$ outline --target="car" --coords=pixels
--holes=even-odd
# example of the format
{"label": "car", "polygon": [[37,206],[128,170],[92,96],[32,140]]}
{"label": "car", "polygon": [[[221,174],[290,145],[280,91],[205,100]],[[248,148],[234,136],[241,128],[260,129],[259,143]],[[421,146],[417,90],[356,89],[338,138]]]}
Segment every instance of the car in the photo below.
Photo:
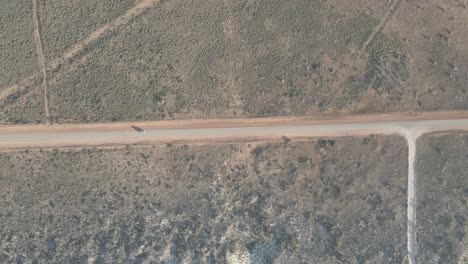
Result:
{"label": "car", "polygon": [[134,126],[130,126],[139,133],[143,134],[144,132],[145,134],[145,130],[140,127]]}

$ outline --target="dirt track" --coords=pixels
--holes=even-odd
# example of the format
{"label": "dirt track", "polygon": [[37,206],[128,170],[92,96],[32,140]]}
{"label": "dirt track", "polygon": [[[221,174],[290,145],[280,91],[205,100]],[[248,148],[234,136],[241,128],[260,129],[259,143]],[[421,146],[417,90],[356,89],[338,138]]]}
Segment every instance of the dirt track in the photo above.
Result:
{"label": "dirt track", "polygon": [[[48,81],[47,71],[52,72],[57,70],[61,66],[75,57],[76,62],[80,63],[86,55],[81,53],[89,44],[111,32],[127,24],[136,17],[142,14],[147,10],[153,7],[161,1],[157,0],[142,0],[124,14],[108,24],[101,27],[90,33],[88,37],[74,46],[60,57],[48,62],[45,61],[45,57],[43,52],[44,48],[44,44],[41,35],[41,29],[39,9],[39,3],[37,0],[33,0],[33,11],[35,27],[35,33],[34,31],[39,64],[40,64],[43,77]],[[12,86],[1,89],[0,96],[0,100],[4,100],[10,95],[14,93],[24,86],[24,84],[37,77],[38,73],[32,75]],[[48,117],[48,102],[46,97],[46,114]],[[68,70],[71,71],[75,69],[69,67]]]}
{"label": "dirt track", "polygon": [[[292,139],[310,137],[336,137],[375,134],[392,134],[396,133],[405,134],[409,131],[430,132],[457,129],[468,130],[468,112],[434,112],[431,113],[370,115],[364,116],[351,116],[331,118],[303,117],[291,117],[224,119],[135,122],[51,125],[0,126],[0,149],[5,150],[10,149],[60,147],[107,146],[115,146],[129,144],[149,144],[179,142],[190,143],[207,143],[280,140],[285,136]],[[138,126],[145,130],[144,135],[137,132],[130,126]]]}
{"label": "dirt track", "polygon": [[44,53],[44,48],[45,50],[44,43],[42,37],[42,33],[40,19],[40,2],[37,0],[33,0],[33,14],[35,26],[35,33],[34,31],[38,61],[39,65],[42,71],[43,77],[44,101],[45,108],[46,122],[49,123],[50,118],[48,102],[48,79],[47,72],[46,61]]}

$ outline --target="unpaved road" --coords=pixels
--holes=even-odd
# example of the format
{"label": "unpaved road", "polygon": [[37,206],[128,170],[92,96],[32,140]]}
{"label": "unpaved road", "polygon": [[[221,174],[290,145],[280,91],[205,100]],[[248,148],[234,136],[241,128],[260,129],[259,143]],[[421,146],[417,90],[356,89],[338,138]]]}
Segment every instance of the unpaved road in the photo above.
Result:
{"label": "unpaved road", "polygon": [[[285,136],[289,138],[322,137],[334,137],[376,134],[392,134],[397,133],[404,134],[414,130],[425,132],[451,130],[455,129],[468,130],[468,113],[460,112],[442,112],[438,113],[378,115],[366,116],[355,116],[333,119],[318,119],[310,117],[290,117],[268,118],[234,119],[188,120],[123,123],[95,124],[44,125],[28,126],[0,126],[0,150],[14,149],[60,147],[109,146],[132,144],[148,144],[177,142],[192,143],[203,143],[234,142],[250,140],[278,140]],[[146,132],[142,134],[132,129],[132,125],[143,128]]]}
{"label": "unpaved road", "polygon": [[416,218],[416,156],[416,141],[420,135],[426,131],[423,129],[413,129],[408,131],[404,134],[407,141],[408,147],[408,179],[407,202],[407,240],[408,260],[409,264],[413,264],[416,263],[416,234],[415,230]]}

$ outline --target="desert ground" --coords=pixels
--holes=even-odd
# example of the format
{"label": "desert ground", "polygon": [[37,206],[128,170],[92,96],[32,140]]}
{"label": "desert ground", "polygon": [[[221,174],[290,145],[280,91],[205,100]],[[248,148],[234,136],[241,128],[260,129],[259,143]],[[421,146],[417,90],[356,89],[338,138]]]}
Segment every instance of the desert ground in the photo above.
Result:
{"label": "desert ground", "polygon": [[390,0],[300,0],[280,1],[258,0],[72,0],[4,0],[0,2],[0,263],[222,263],[234,264],[285,263],[429,263],[468,263],[467,243],[468,85],[468,0],[438,0],[416,1]]}
{"label": "desert ground", "polygon": [[417,148],[419,152],[417,163],[418,176],[417,221],[416,230],[418,259],[418,263],[466,263],[468,259],[468,238],[466,234],[468,230],[467,192],[468,180],[467,176],[468,164],[468,133],[439,133],[426,135],[419,139]]}
{"label": "desert ground", "polygon": [[[367,0],[339,1],[297,0],[275,3],[264,0],[207,1],[156,0],[113,0],[64,2],[60,0],[37,0],[37,14],[43,50],[45,65],[45,78],[36,57],[33,34],[35,30],[31,0],[7,1],[1,9],[6,10],[14,4],[25,16],[2,16],[3,26],[0,31],[4,43],[0,55],[2,69],[0,85],[0,121],[5,124],[18,123],[125,121],[191,118],[240,117],[290,115],[320,115],[409,111],[462,110],[468,108],[467,93],[468,54],[466,46],[468,35],[466,4],[461,1],[383,1]],[[46,94],[43,86],[44,80],[49,84]],[[12,25],[19,25],[20,31],[14,31]]]}
{"label": "desert ground", "polygon": [[375,263],[403,263],[406,257],[406,189],[407,157],[405,140],[397,136],[369,136],[365,137],[330,139],[315,139],[299,142],[230,144],[224,145],[165,145],[111,149],[86,149],[8,152],[0,153],[0,224],[0,258],[2,262],[29,261],[33,259],[47,260],[51,262],[96,263],[128,262],[137,263],[281,263],[361,263],[365,260]]}

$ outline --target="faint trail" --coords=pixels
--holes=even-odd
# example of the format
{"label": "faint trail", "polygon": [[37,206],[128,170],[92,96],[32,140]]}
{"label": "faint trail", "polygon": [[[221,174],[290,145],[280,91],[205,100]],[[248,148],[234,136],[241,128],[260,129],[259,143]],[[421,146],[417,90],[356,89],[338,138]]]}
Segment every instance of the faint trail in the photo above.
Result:
{"label": "faint trail", "polygon": [[40,11],[39,0],[32,0],[33,4],[33,14],[35,26],[35,38],[38,61],[41,68],[43,76],[44,100],[46,123],[50,124],[49,104],[48,101],[48,83],[47,70],[45,58],[44,53],[44,45],[41,32],[42,33],[40,21]]}
{"label": "faint trail", "polygon": [[[51,72],[56,71],[60,66],[71,60],[75,57],[94,41],[95,41],[103,37],[110,32],[128,24],[134,18],[142,14],[147,10],[154,7],[154,6],[162,1],[158,0],[143,0],[127,11],[127,12],[110,23],[99,28],[93,32],[84,40],[78,43],[60,57],[55,59],[51,62],[49,62],[48,67],[45,67],[45,58],[43,52],[43,44],[39,34],[39,41],[37,35],[41,32],[39,20],[38,0],[33,0],[33,11],[36,28],[35,36],[36,40],[36,47],[42,47],[42,50],[37,52],[42,54],[39,59],[43,69],[43,75],[45,70],[45,75],[47,71]],[[36,77],[37,73],[25,79],[20,81],[16,84],[6,88],[1,89],[0,97],[0,101],[6,99],[9,95],[13,94],[21,88],[23,83]],[[67,71],[68,72],[72,71],[76,67],[69,67]]]}
{"label": "faint trail", "polygon": [[73,63],[67,64],[62,65],[61,69],[54,75],[56,76],[51,76],[49,80],[49,85],[53,86],[54,85],[55,85],[65,76],[76,70],[79,66],[83,64],[89,59],[90,55],[91,54],[86,53],[81,56],[73,61]]}
{"label": "faint trail", "polygon": [[0,92],[0,100],[2,100],[7,97],[15,91],[19,89],[19,86],[16,84],[14,85],[4,89]]}
{"label": "faint trail", "polygon": [[77,44],[69,50],[59,58],[55,60],[50,64],[51,70],[55,70],[61,65],[76,56],[81,52],[89,45],[94,41],[101,38],[110,32],[116,30],[116,29],[129,23],[131,20],[140,15],[147,10],[153,7],[161,1],[159,0],[143,0],[135,6],[128,10],[127,12],[110,23],[99,28],[93,32],[84,40]]}
{"label": "faint trail", "polygon": [[29,86],[33,83],[35,79],[39,78],[41,74],[39,73],[35,73],[35,74],[30,76],[27,78],[20,81],[16,84],[12,85],[12,86],[0,89],[0,101],[1,101],[5,100],[9,96],[24,88],[25,86]]}
{"label": "faint trail", "polygon": [[2,89],[2,91],[0,93],[0,101],[5,99],[6,98],[10,95],[12,94],[20,88],[20,85],[16,84],[6,88]]}
{"label": "faint trail", "polygon": [[394,16],[395,12],[402,1],[403,0],[395,0],[392,4],[389,10],[370,35],[361,48],[359,53],[361,54],[368,46],[374,39],[377,34],[378,33],[383,29],[388,22],[390,18]]}

